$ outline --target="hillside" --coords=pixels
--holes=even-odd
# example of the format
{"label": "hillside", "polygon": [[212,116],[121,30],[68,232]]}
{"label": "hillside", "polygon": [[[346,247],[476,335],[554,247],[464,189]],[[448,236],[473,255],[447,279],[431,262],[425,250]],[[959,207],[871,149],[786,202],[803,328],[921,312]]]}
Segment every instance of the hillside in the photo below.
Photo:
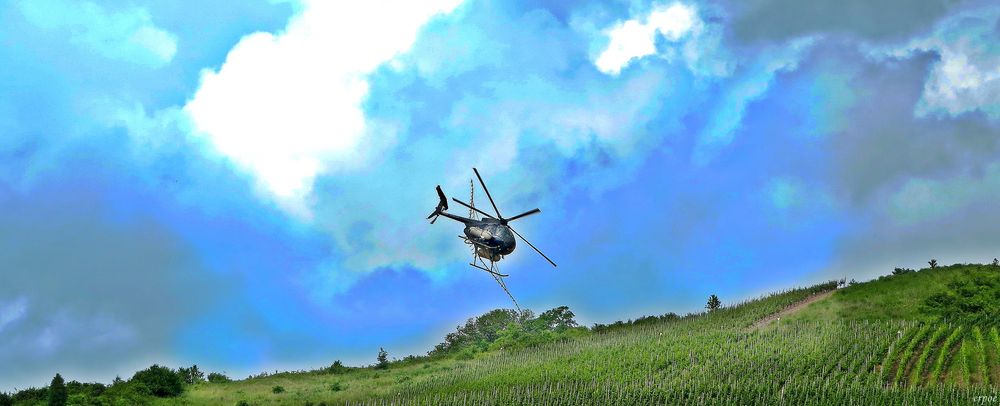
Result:
{"label": "hillside", "polygon": [[[997,394],[996,387],[1000,386],[1000,340],[987,298],[995,296],[1000,267],[963,265],[916,271],[903,270],[895,275],[834,290],[836,282],[786,291],[698,315],[660,317],[592,329],[570,329],[577,332],[522,348],[481,346],[482,351],[458,350],[393,362],[385,369],[334,367],[308,372],[281,373],[225,383],[202,382],[186,386],[180,396],[167,398],[139,397],[143,403],[197,405],[277,404],[298,405],[343,404],[347,401],[374,404],[380,401],[427,404],[511,404],[534,403],[598,404],[835,404],[970,404]],[[755,324],[790,307],[796,310],[764,326]],[[820,299],[801,308],[791,307],[809,298]],[[506,326],[501,335],[511,336]]]}

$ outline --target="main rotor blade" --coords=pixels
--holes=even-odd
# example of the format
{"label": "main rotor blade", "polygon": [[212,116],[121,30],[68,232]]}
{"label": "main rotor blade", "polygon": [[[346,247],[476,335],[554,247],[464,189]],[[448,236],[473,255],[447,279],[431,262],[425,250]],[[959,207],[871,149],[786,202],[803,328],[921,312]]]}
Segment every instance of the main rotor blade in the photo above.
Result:
{"label": "main rotor blade", "polygon": [[515,230],[512,228],[508,226],[508,230],[509,229],[523,241],[526,243],[530,246],[544,258],[551,264],[555,267],[557,267],[557,265],[543,253],[536,247],[527,240]]}
{"label": "main rotor blade", "polygon": [[526,212],[504,220],[507,222],[509,222],[517,219],[535,214],[540,212],[540,209],[536,208]]}
{"label": "main rotor blade", "polygon": [[457,199],[453,197],[452,200],[483,215],[489,218],[491,218],[495,219],[495,217],[480,210]]}
{"label": "main rotor blade", "polygon": [[503,218],[496,206],[494,201],[492,198],[490,193],[486,187],[484,182],[477,169],[473,168],[476,175],[492,205],[497,215],[496,218],[502,220]]}

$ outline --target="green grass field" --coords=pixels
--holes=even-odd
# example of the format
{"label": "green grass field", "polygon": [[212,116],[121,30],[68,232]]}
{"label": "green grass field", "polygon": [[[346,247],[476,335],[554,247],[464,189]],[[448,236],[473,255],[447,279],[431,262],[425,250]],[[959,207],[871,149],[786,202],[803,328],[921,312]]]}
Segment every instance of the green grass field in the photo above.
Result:
{"label": "green grass field", "polygon": [[924,302],[963,278],[1000,275],[1000,268],[977,266],[953,266],[893,276],[838,289],[833,294],[762,328],[753,324],[812,295],[834,289],[836,282],[783,292],[700,315],[622,327],[525,348],[478,352],[473,355],[426,357],[391,363],[387,369],[365,368],[275,374],[226,383],[200,383],[186,386],[181,396],[169,398],[143,398],[142,402],[166,405],[214,405],[465,404],[672,404],[695,405],[729,404],[756,405],[791,404],[971,404],[996,403],[1000,381],[1000,337],[996,325],[963,324],[926,311]]}

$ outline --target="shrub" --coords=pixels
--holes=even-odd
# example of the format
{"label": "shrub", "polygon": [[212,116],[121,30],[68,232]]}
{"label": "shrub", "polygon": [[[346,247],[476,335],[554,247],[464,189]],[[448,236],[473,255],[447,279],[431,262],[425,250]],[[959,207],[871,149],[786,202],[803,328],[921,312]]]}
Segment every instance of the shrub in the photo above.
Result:
{"label": "shrub", "polygon": [[211,383],[224,383],[231,382],[231,379],[224,374],[212,372],[208,374],[207,380]]}
{"label": "shrub", "polygon": [[336,392],[340,391],[344,389],[340,382],[336,382],[330,385],[330,390],[334,392]]}
{"label": "shrub", "polygon": [[129,382],[144,385],[153,396],[162,397],[172,397],[180,395],[183,390],[183,383],[179,375],[168,368],[154,364],[154,365],[144,370],[135,373],[135,374]]}
{"label": "shrub", "polygon": [[896,267],[891,274],[896,275],[900,275],[915,272],[913,269]]}
{"label": "shrub", "polygon": [[340,360],[336,360],[332,365],[324,369],[324,372],[332,374],[340,374],[348,372],[349,368],[345,367]]}
{"label": "shrub", "polygon": [[250,406],[250,404],[245,400],[239,400],[241,401],[237,402],[236,406]]}
{"label": "shrub", "polygon": [[280,394],[284,392],[285,392],[285,390],[282,386],[278,385],[272,388],[272,392],[275,394]]}

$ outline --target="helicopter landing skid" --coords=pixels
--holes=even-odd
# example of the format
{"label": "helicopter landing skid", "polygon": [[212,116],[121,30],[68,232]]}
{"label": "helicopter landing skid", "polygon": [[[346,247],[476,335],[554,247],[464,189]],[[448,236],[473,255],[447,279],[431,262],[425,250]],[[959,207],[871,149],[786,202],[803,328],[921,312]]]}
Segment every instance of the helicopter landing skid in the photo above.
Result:
{"label": "helicopter landing skid", "polygon": [[522,311],[513,295],[509,290],[503,279],[510,275],[499,273],[496,261],[490,260],[488,265],[486,262],[478,253],[475,249],[475,246],[479,246],[481,245],[467,239],[465,240],[467,244],[473,245],[473,260],[469,265],[490,274],[505,292],[512,301],[519,313]]}

